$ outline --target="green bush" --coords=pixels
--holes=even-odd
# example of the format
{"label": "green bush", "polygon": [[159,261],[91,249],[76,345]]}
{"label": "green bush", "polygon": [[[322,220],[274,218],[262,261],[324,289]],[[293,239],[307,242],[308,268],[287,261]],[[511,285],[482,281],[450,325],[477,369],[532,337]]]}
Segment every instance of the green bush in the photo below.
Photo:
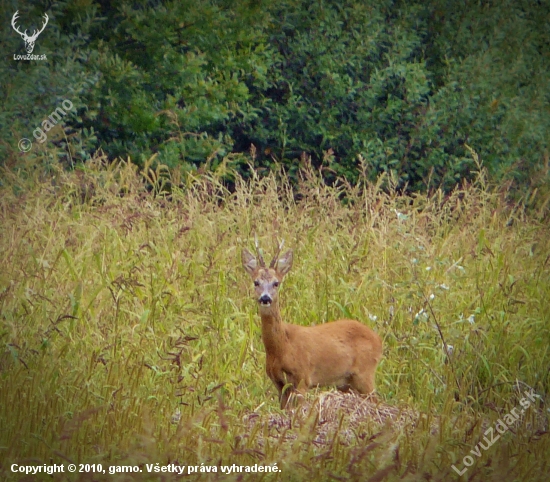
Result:
{"label": "green bush", "polygon": [[[84,102],[84,93],[90,91],[98,80],[98,74],[87,67],[92,53],[88,49],[90,28],[95,21],[92,15],[75,18],[75,24],[69,31],[63,24],[69,21],[65,2],[57,2],[48,10],[49,22],[36,42],[33,54],[47,56],[47,60],[35,61],[15,60],[13,55],[26,53],[22,39],[11,27],[2,29],[0,38],[8,55],[8,59],[0,64],[0,94],[2,101],[0,112],[0,162],[18,164],[23,156],[16,147],[20,138],[29,138],[36,146],[27,156],[32,158],[52,144],[61,148],[52,155],[57,160],[72,162],[88,159],[91,151],[96,148],[98,142],[92,130],[81,127],[80,116],[88,107]],[[49,142],[42,144],[34,138],[33,133],[51,113],[61,106],[65,99],[74,105],[63,120],[65,132],[59,128],[46,132]],[[31,32],[41,24],[44,9],[36,6],[25,10],[20,9],[19,27]],[[3,25],[8,26],[15,11],[10,2],[2,1],[0,17]]]}
{"label": "green bush", "polygon": [[[100,147],[110,158],[127,157],[142,165],[154,156],[163,165],[183,168],[216,167],[227,154],[248,152],[252,146],[257,167],[272,167],[274,161],[283,164],[294,182],[302,153],[309,154],[330,180],[342,175],[354,183],[364,168],[373,180],[382,172],[391,173],[400,189],[419,190],[441,187],[448,191],[476,170],[467,147],[475,149],[495,179],[513,179],[518,185],[548,183],[548,175],[540,179],[548,159],[547,133],[550,127],[548,13],[544,6],[525,0],[496,5],[465,2],[336,1],[306,2],[301,0],[242,2],[153,1],[140,5],[130,2],[57,2],[49,11],[50,23],[38,42],[40,52],[48,52],[48,61],[30,63],[10,61],[2,66],[4,107],[1,117],[2,157],[18,163],[17,139],[28,135],[66,97],[77,107],[74,115],[64,120],[66,138],[53,139],[56,149],[47,151],[50,158],[78,162]],[[9,28],[1,33],[9,51],[21,51],[21,39]],[[248,168],[237,155],[232,162],[243,175]],[[4,0],[3,21],[9,25],[11,10]],[[28,18],[40,18],[42,10],[28,10]]]}

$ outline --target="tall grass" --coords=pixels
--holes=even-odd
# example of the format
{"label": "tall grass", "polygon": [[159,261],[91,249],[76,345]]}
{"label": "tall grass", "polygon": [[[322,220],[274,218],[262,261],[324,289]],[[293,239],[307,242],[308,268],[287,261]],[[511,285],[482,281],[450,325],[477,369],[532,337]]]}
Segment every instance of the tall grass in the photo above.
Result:
{"label": "tall grass", "polygon": [[[246,480],[452,480],[463,459],[497,420],[519,404],[529,386],[540,396],[524,416],[469,468],[462,480],[543,480],[550,469],[547,396],[550,384],[550,232],[546,210],[528,211],[520,204],[508,202],[505,191],[488,185],[481,170],[477,181],[446,196],[439,192],[409,197],[396,193],[387,178],[373,184],[326,186],[312,169],[304,168],[300,186],[290,187],[281,172],[236,182],[230,192],[215,174],[172,178],[170,196],[162,195],[165,173],[149,171],[150,190],[130,163],[103,165],[100,159],[74,172],[55,171],[43,178],[4,172],[0,196],[2,270],[0,274],[0,472],[4,478],[21,478],[10,470],[11,464],[77,463],[140,466],[142,479],[171,480],[172,474],[147,474],[145,463],[217,466],[278,463],[278,474],[194,474],[186,477],[207,480],[242,477]],[[264,351],[250,282],[240,266],[240,249],[250,246],[256,232],[268,255],[281,237],[295,250],[295,264],[281,291],[283,319],[308,326],[343,317],[357,318],[373,328],[384,338],[385,352],[376,376],[380,404],[416,414],[410,424],[388,418],[384,424],[368,419],[352,423],[343,415],[322,442],[316,439],[321,423],[315,408],[281,428],[274,421],[289,417],[279,410],[275,391],[264,372]],[[130,475],[64,474],[68,480],[129,480]],[[324,392],[311,393],[310,401]]]}

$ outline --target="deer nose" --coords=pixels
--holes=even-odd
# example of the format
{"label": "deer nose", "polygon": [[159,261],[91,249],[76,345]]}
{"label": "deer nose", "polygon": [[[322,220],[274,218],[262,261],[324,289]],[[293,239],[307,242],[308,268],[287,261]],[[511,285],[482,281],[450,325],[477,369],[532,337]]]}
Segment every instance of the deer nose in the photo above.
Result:
{"label": "deer nose", "polygon": [[264,294],[259,298],[259,302],[262,304],[269,304],[272,302],[272,298],[267,294]]}

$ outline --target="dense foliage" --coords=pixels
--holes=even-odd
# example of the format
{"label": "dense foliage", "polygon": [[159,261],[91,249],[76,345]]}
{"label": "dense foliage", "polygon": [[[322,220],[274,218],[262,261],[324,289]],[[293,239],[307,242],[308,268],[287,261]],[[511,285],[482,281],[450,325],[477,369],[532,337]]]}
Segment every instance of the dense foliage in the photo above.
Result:
{"label": "dense foliage", "polygon": [[[21,137],[31,138],[31,133],[66,98],[75,106],[57,133],[24,157],[40,154],[74,163],[85,160],[99,147],[112,159],[127,156],[140,165],[155,155],[160,164],[187,169],[216,166],[226,154],[253,151],[256,166],[270,167],[274,161],[284,164],[293,178],[303,152],[324,168],[325,176],[343,175],[353,182],[363,168],[372,179],[382,172],[392,172],[399,185],[419,191],[434,186],[452,187],[475,170],[468,146],[478,152],[491,173],[499,179],[513,178],[517,183],[540,182],[541,172],[548,178],[548,134],[550,130],[550,10],[546,1],[462,2],[414,2],[361,0],[304,2],[300,0],[266,1],[152,1],[146,3],[85,0],[21,9],[21,22],[31,24],[47,10],[51,22],[37,41],[35,53],[47,53],[47,61],[15,61],[11,55],[24,52],[21,37],[8,27],[0,33],[9,57],[0,67],[3,107],[0,117],[0,156],[14,166],[21,160],[16,144]],[[7,27],[17,5],[3,0],[1,19]],[[244,173],[248,157],[235,155],[232,162]]]}

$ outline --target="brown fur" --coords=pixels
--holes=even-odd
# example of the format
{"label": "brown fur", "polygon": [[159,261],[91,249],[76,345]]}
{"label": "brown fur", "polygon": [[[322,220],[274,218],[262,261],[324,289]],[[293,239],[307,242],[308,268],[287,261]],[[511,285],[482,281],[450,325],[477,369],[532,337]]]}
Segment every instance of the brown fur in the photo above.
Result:
{"label": "brown fur", "polygon": [[[279,393],[281,408],[285,408],[293,391],[318,386],[334,385],[343,391],[351,388],[362,394],[369,394],[375,390],[375,370],[382,356],[382,340],[374,331],[356,320],[344,319],[320,325],[309,327],[284,323],[281,317],[278,304],[278,286],[292,265],[292,250],[279,259],[275,258],[272,262],[270,268],[266,268],[260,255],[256,259],[248,250],[243,250],[242,257],[243,266],[255,282],[255,287],[262,324],[262,336],[266,351],[266,372],[275,385]],[[289,383],[290,389],[282,390]],[[270,304],[265,302],[271,298]]]}

